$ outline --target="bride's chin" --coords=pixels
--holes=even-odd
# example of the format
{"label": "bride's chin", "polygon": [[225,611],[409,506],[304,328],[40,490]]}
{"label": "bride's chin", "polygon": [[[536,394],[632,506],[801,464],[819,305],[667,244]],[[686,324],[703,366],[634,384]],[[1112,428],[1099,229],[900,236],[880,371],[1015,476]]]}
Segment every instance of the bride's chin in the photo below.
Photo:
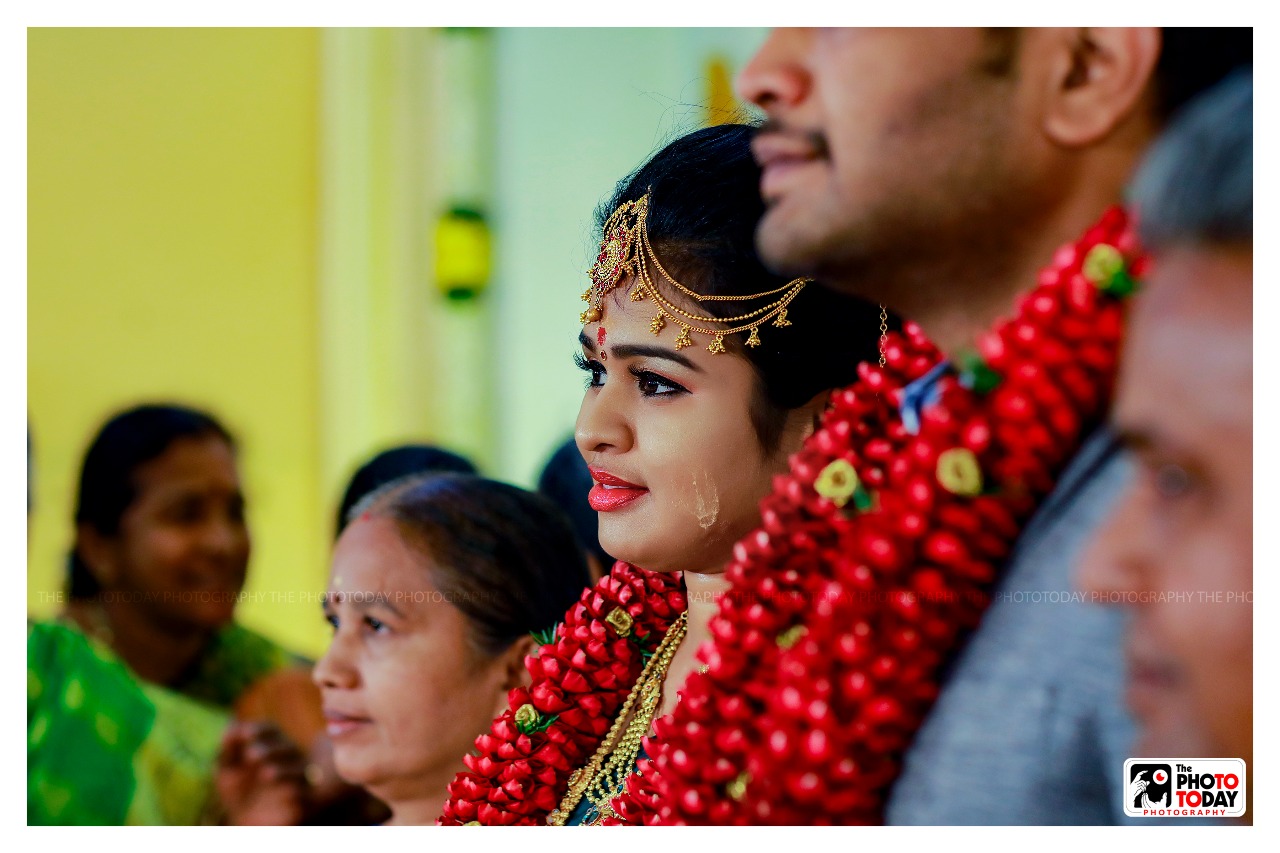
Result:
{"label": "bride's chin", "polygon": [[683,566],[662,558],[655,558],[643,552],[638,553],[625,548],[612,549],[602,543],[602,548],[621,561],[650,572],[667,573],[681,571]]}

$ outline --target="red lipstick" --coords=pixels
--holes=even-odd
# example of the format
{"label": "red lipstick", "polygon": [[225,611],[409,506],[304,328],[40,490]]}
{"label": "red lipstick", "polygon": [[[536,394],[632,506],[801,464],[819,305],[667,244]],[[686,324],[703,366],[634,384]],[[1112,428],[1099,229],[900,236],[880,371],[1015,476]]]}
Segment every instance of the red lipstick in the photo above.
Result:
{"label": "red lipstick", "polygon": [[608,512],[617,510],[648,494],[648,488],[631,483],[605,471],[595,468],[589,468],[592,477],[596,482],[588,494],[588,501],[591,507],[598,512]]}

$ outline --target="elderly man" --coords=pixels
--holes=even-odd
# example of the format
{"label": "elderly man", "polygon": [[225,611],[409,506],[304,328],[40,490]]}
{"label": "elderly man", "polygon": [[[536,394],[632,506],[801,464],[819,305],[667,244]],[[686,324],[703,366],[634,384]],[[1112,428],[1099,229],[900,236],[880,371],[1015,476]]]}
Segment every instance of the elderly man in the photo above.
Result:
{"label": "elderly man", "polygon": [[1135,461],[1135,475],[1084,560],[1079,582],[1099,600],[1129,605],[1127,699],[1140,727],[1135,756],[1224,756],[1252,761],[1252,591],[1253,491],[1252,468],[1253,105],[1251,76],[1241,75],[1228,80],[1183,113],[1151,153],[1137,179],[1134,194],[1143,241],[1154,254],[1154,269],[1134,305],[1111,423]]}

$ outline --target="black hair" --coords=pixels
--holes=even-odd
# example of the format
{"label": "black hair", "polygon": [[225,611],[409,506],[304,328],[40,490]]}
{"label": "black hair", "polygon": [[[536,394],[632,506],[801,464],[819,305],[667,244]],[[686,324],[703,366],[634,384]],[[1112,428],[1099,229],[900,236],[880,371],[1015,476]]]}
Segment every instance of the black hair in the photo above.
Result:
{"label": "black hair", "polygon": [[1174,244],[1250,245],[1253,238],[1253,81],[1251,72],[1241,70],[1182,109],[1149,152],[1137,174],[1130,198],[1138,213],[1139,233],[1145,246],[1158,250]]}
{"label": "black hair", "polygon": [[[172,404],[146,404],[118,413],[105,423],[90,444],[82,463],[74,519],[76,525],[87,524],[104,536],[114,536],[118,531],[122,516],[137,497],[135,475],[138,468],[162,455],[178,440],[216,437],[235,450],[235,442],[228,430],[210,413]],[[74,546],[69,558],[69,594],[72,599],[92,598],[103,590]]]}
{"label": "black hair", "polygon": [[[596,210],[597,233],[617,206],[649,193],[648,238],[666,270],[683,284],[704,295],[752,294],[777,289],[789,281],[768,271],[756,252],[754,235],[765,206],[759,192],[760,170],[749,149],[756,127],[742,124],[724,124],[696,130],[669,143],[617,186],[615,193]],[[759,331],[761,346],[745,348],[737,335],[725,338],[725,346],[749,359],[758,374],[760,394],[751,407],[752,423],[765,449],[776,449],[787,411],[804,405],[821,392],[854,382],[859,361],[878,360],[879,308],[863,300],[811,283],[787,307],[791,327],[780,329],[766,323]],[[698,307],[717,317],[742,313],[742,302],[704,302]],[[655,283],[661,288],[662,275],[652,272]],[[892,317],[890,329],[900,325]]]}
{"label": "black hair", "polygon": [[394,447],[380,452],[358,468],[347,485],[338,508],[335,527],[335,539],[349,523],[351,510],[362,498],[381,487],[403,477],[430,472],[477,473],[477,468],[470,460],[456,453],[430,445],[409,444]]}
{"label": "black hair", "polygon": [[483,657],[495,657],[525,634],[550,627],[577,601],[590,582],[585,558],[564,515],[548,499],[509,484],[465,474],[439,473],[401,480],[367,496],[354,509],[394,521],[409,545],[419,548],[430,561],[432,583],[445,600],[457,607],[468,619],[473,650]]}
{"label": "black hair", "polygon": [[588,494],[594,483],[587,465],[572,437],[556,449],[541,472],[538,483],[538,491],[557,505],[565,514],[584,549],[596,558],[607,573],[614,561],[604,550],[598,540],[598,514],[588,503]]}
{"label": "black hair", "polygon": [[1216,84],[1232,72],[1243,67],[1253,68],[1253,27],[1163,27],[1162,32],[1162,46],[1154,75],[1157,115],[1162,121],[1170,119],[1181,107]]}

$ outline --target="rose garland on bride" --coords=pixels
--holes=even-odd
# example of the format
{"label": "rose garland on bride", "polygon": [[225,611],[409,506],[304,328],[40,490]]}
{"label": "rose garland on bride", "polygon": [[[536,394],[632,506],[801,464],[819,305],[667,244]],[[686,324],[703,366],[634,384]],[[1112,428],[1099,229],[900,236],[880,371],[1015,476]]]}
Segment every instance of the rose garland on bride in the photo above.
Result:
{"label": "rose garland on bride", "polygon": [[[914,432],[901,419],[902,388],[938,365],[942,356],[914,323],[885,339],[883,366],[861,365],[859,382],[835,394],[822,424],[762,503],[762,528],[738,544],[727,574],[734,586],[711,623],[713,641],[698,652],[708,671],[691,674],[674,713],[656,722],[642,762],[612,806],[611,823],[811,824],[880,822],[886,792],[900,772],[902,756],[936,697],[941,668],[983,616],[993,581],[1022,528],[1100,417],[1112,393],[1124,303],[1145,266],[1122,210],[1113,207],[1079,242],[1060,250],[1012,319],[1002,322],[938,381],[938,403],[927,408]],[[511,707],[477,743],[478,754],[450,787],[442,823],[543,823],[567,790],[570,776],[598,747],[644,664],[685,604],[679,580],[620,564],[575,606],[551,643],[529,660],[533,683],[511,695]]]}
{"label": "rose garland on bride", "polygon": [[586,762],[599,745],[648,660],[687,605],[681,576],[648,572],[619,561],[610,573],[584,594],[555,629],[554,638],[526,659],[532,678],[530,686],[511,691],[510,706],[476,742],[477,754],[464,759],[469,770],[455,778],[439,824],[541,825],[566,792],[571,774]]}

